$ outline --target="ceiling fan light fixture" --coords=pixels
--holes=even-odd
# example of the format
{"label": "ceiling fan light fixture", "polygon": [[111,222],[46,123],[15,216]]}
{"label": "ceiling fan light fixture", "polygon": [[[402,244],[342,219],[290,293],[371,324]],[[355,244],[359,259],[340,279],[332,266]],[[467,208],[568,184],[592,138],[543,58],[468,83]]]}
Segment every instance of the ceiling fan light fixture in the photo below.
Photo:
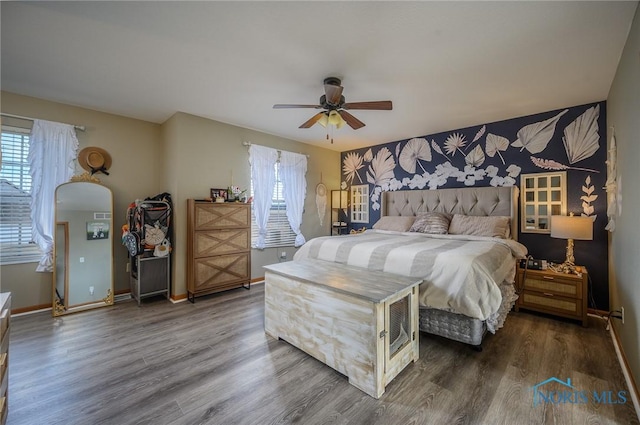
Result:
{"label": "ceiling fan light fixture", "polygon": [[339,113],[335,110],[330,110],[332,111],[325,112],[322,117],[317,122],[324,127],[327,128],[327,126],[333,126],[339,130],[346,122]]}

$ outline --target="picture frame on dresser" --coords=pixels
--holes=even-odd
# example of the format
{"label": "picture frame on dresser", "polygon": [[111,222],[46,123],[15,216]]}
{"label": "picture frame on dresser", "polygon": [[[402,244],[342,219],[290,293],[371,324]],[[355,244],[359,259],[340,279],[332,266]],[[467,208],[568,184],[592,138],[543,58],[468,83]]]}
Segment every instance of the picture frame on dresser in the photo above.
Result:
{"label": "picture frame on dresser", "polygon": [[213,201],[214,201],[218,198],[223,198],[225,202],[226,201],[228,200],[228,193],[227,189],[211,188],[210,191],[210,196]]}

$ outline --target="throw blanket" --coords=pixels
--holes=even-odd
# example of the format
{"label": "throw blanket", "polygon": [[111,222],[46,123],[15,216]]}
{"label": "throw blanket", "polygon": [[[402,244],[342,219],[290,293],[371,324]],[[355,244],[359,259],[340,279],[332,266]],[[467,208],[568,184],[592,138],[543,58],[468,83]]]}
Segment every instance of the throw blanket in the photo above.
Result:
{"label": "throw blanket", "polygon": [[420,305],[458,313],[485,321],[501,307],[502,298],[499,286],[504,281],[513,282],[516,258],[523,258],[527,252],[526,247],[513,240],[463,235],[430,235],[419,233],[367,230],[364,234],[321,237],[313,239],[304,244],[294,256],[294,260],[309,258],[339,263],[423,279],[419,292]]}

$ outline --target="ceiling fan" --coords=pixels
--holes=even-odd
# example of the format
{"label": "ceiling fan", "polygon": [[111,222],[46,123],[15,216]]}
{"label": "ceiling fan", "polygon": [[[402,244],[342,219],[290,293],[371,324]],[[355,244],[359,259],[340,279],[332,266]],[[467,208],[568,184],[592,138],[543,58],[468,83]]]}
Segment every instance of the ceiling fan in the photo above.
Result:
{"label": "ceiling fan", "polygon": [[375,101],[346,103],[345,98],[342,94],[343,90],[340,79],[335,77],[329,77],[324,80],[324,86],[325,94],[320,97],[318,105],[282,104],[277,104],[272,107],[275,109],[298,108],[306,108],[323,109],[323,111],[318,113],[302,124],[299,128],[309,128],[318,122],[326,127],[329,124],[333,124],[339,129],[345,121],[352,128],[356,130],[366,125],[346,110],[392,110],[392,101]]}

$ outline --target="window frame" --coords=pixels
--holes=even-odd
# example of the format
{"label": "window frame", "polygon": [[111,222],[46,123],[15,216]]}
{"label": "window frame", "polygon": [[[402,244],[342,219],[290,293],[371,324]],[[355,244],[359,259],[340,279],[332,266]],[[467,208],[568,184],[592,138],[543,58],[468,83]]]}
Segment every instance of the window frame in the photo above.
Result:
{"label": "window frame", "polygon": [[[24,192],[13,196],[8,196],[4,193],[0,202],[0,265],[31,263],[38,262],[42,256],[40,248],[32,241],[31,204],[31,176],[29,171],[28,155],[31,129],[6,125],[2,125],[1,128],[3,152],[0,173],[1,184],[11,185],[18,191]],[[8,149],[18,150],[17,159],[7,160]],[[17,207],[7,203],[8,200],[20,198],[25,200],[16,202]],[[19,171],[8,172],[7,167],[11,161],[13,167],[17,167]],[[5,139],[6,135],[19,136],[19,141]],[[4,227],[15,226],[18,229],[8,229]],[[12,144],[11,148],[7,147],[8,142]]]}
{"label": "window frame", "polygon": [[[521,212],[520,217],[521,229],[521,233],[551,234],[550,224],[552,215],[566,215],[567,205],[566,171],[555,171],[557,172],[536,173],[522,174],[520,191],[521,195]],[[559,199],[553,200],[553,192],[560,191]],[[559,178],[559,184],[552,186],[552,179],[556,177]],[[546,208],[546,214],[541,213],[541,208]],[[527,182],[530,178],[532,184],[529,188]],[[545,199],[540,199],[540,194],[544,194]],[[528,210],[533,209],[533,213],[529,215]],[[540,186],[541,180],[545,182],[543,186]],[[529,224],[527,220],[533,221],[533,225]]]}
{"label": "window frame", "polygon": [[351,223],[369,223],[369,185],[366,184],[362,185],[352,185],[350,191],[350,202],[351,206],[350,215],[350,219]]}
{"label": "window frame", "polygon": [[[284,199],[282,182],[280,178],[279,161],[274,165],[275,169],[276,181],[274,188],[271,207],[267,224],[267,235],[265,239],[265,248],[294,247],[296,235],[291,228],[286,213],[286,203]],[[251,209],[251,247],[255,249],[258,236],[258,228],[255,221],[254,205],[252,202]],[[250,193],[252,197],[254,195],[253,188],[253,183],[251,180]],[[280,236],[275,236],[277,232]]]}

